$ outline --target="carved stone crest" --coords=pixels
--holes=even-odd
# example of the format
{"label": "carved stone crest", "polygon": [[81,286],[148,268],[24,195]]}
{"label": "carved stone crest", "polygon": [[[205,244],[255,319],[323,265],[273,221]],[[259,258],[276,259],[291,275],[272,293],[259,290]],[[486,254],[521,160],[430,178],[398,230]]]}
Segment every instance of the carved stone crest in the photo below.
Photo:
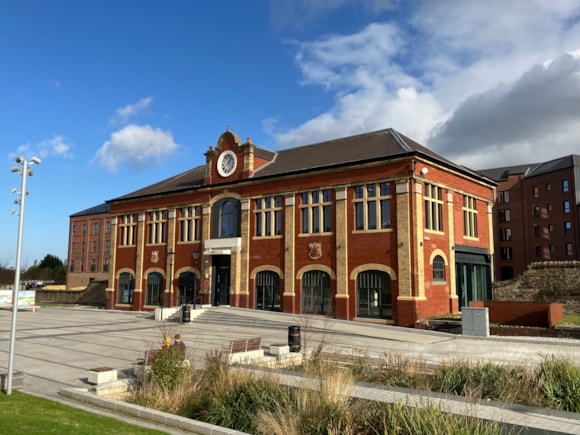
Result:
{"label": "carved stone crest", "polygon": [[313,260],[321,259],[322,255],[322,246],[321,242],[311,242],[310,244],[309,242],[308,253],[308,257]]}
{"label": "carved stone crest", "polygon": [[151,252],[151,262],[155,264],[159,262],[159,251],[157,250],[155,250]]}

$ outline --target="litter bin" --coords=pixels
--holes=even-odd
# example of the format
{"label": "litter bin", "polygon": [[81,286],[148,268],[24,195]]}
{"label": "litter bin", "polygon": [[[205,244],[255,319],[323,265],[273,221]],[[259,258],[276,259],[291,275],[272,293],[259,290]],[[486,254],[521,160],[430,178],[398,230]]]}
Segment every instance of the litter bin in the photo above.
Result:
{"label": "litter bin", "polygon": [[290,352],[300,352],[301,348],[300,326],[288,326],[288,343]]}
{"label": "litter bin", "polygon": [[191,310],[189,305],[183,305],[182,308],[182,323],[189,323],[191,319]]}

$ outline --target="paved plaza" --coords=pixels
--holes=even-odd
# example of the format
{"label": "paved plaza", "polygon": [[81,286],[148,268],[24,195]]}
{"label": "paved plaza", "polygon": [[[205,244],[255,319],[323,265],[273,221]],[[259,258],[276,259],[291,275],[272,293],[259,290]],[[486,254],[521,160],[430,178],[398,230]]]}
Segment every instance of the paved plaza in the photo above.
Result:
{"label": "paved plaza", "polygon": [[[192,310],[192,321],[188,323],[170,322],[157,322],[151,313],[110,311],[81,308],[58,308],[44,307],[34,311],[18,311],[14,364],[14,370],[24,374],[24,385],[22,391],[54,399],[59,399],[59,390],[74,388],[88,388],[88,370],[97,367],[111,367],[119,370],[119,377],[129,376],[137,358],[142,357],[145,350],[158,347],[164,335],[180,333],[187,346],[188,358],[200,364],[208,350],[227,346],[230,339],[262,337],[262,345],[288,342],[288,326],[296,325],[301,327],[302,345],[311,348],[323,342],[325,350],[346,355],[366,355],[370,357],[379,357],[389,354],[415,358],[432,364],[459,359],[475,361],[493,361],[501,363],[538,364],[545,355],[556,355],[580,362],[580,344],[578,340],[542,338],[471,337],[356,322],[227,307],[211,308],[197,320]],[[7,373],[12,311],[0,310],[0,372]],[[580,433],[580,416],[577,418],[558,420],[554,423],[565,433]]]}

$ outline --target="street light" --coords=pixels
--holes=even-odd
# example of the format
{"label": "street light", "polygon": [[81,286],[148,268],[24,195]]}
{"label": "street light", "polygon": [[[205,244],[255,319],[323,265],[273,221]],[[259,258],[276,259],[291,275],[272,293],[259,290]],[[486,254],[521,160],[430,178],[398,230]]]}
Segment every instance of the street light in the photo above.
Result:
{"label": "street light", "polygon": [[29,163],[23,156],[18,156],[15,161],[22,166],[13,166],[10,172],[18,173],[22,176],[21,189],[19,193],[15,188],[11,191],[20,195],[20,199],[15,201],[19,206],[20,210],[19,215],[15,275],[15,279],[13,292],[12,313],[12,321],[10,342],[8,376],[7,383],[6,394],[10,395],[12,390],[14,354],[16,327],[16,322],[18,307],[18,295],[20,286],[21,264],[21,254],[24,218],[25,206],[25,199],[27,194],[26,185],[27,177],[34,175],[29,165],[36,164],[40,164],[41,160],[37,157],[33,157]]}

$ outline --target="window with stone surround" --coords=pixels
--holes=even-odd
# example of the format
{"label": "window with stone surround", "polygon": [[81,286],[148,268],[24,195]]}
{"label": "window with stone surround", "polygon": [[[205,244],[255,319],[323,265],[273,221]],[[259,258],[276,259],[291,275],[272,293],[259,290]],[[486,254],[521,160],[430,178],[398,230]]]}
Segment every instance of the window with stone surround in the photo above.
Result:
{"label": "window with stone surround", "polygon": [[478,219],[476,199],[470,196],[464,195],[463,198],[463,209],[464,231],[464,236],[471,238],[477,238],[478,234],[477,219]]}
{"label": "window with stone surround", "polygon": [[135,214],[129,214],[123,215],[119,217],[119,231],[120,239],[119,246],[134,246],[136,243],[137,226],[138,218],[138,214],[134,213]]}
{"label": "window with stone surround", "polygon": [[442,232],[443,230],[443,210],[442,189],[438,186],[429,184],[425,184],[424,189],[425,217],[425,228],[428,230]]}
{"label": "window with stone surround", "polygon": [[355,186],[355,197],[354,201],[355,211],[355,229],[359,231],[391,229],[391,193],[390,184],[386,182],[380,183],[375,183]]}
{"label": "window with stone surround", "polygon": [[166,239],[167,215],[167,210],[156,210],[148,213],[148,244],[160,244],[165,243]]}
{"label": "window with stone surround", "polygon": [[300,207],[301,213],[301,234],[310,234],[327,233],[331,232],[331,214],[332,196],[330,188],[329,189],[306,192],[302,193],[301,198],[302,199]]}
{"label": "window with stone surround", "polygon": [[278,195],[276,196],[268,196],[255,199],[255,237],[269,237],[282,235],[282,197]]}
{"label": "window with stone surround", "polygon": [[188,242],[199,241],[201,238],[201,206],[187,206],[179,209],[179,242]]}

